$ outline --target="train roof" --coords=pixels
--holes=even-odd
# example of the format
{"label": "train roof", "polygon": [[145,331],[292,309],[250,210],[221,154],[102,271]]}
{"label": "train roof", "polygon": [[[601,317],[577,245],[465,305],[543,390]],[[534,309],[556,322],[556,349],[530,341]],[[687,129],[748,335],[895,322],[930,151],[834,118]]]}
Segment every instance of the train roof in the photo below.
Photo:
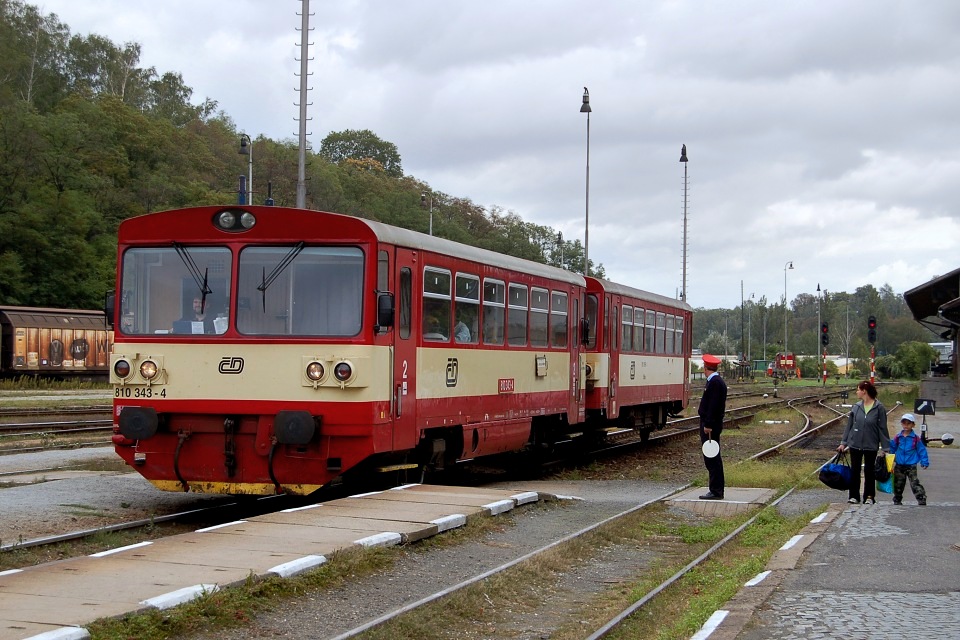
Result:
{"label": "train roof", "polygon": [[223,205],[186,208],[146,214],[125,220],[121,225],[145,223],[150,219],[173,215],[181,215],[193,212],[209,217],[221,210],[249,211],[260,219],[269,215],[287,212],[302,215],[320,215],[341,218],[366,227],[379,241],[418,250],[431,252],[472,261],[509,270],[569,283],[582,287],[587,286],[584,277],[576,273],[529,260],[514,257],[488,250],[355,216],[325,211],[257,205]]}
{"label": "train roof", "polygon": [[415,249],[448,255],[493,266],[571,283],[582,287],[586,286],[585,279],[579,274],[540,263],[507,255],[446,239],[378,222],[360,218],[376,235],[380,241]]}
{"label": "train roof", "polygon": [[586,279],[598,283],[601,289],[608,292],[630,297],[667,306],[681,309],[692,312],[692,307],[687,303],[683,301],[654,293],[591,276]]}
{"label": "train roof", "polygon": [[66,328],[105,329],[105,319],[103,311],[93,310],[68,309],[10,306],[0,306],[0,316],[12,325],[17,327]]}

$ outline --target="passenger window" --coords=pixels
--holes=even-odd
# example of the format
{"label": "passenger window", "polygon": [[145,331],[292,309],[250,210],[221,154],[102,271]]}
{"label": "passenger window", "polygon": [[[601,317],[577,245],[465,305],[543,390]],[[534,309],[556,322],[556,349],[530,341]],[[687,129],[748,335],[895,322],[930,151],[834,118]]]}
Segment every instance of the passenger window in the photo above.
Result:
{"label": "passenger window", "polygon": [[655,312],[651,310],[647,310],[645,314],[645,351],[649,353],[654,353],[655,349]]}
{"label": "passenger window", "polygon": [[656,315],[656,353],[664,353],[665,337],[665,314],[659,311]]}
{"label": "passenger window", "polygon": [[530,309],[530,319],[529,334],[531,346],[544,347],[548,346],[548,326],[549,304],[549,292],[543,289],[534,288],[531,290]]}
{"label": "passenger window", "polygon": [[683,317],[679,316],[676,319],[676,334],[675,353],[682,354],[685,352],[684,341],[684,321]]}
{"label": "passenger window", "polygon": [[632,343],[632,335],[633,311],[632,306],[624,305],[622,309],[622,338],[621,343],[623,351],[630,351]]}
{"label": "passenger window", "polygon": [[567,294],[562,292],[553,291],[551,295],[550,330],[551,342],[551,346],[563,348],[567,346],[568,334],[568,325]]}
{"label": "passenger window", "polygon": [[665,349],[665,353],[670,354],[675,354],[674,337],[675,339],[674,333],[675,329],[674,324],[674,316],[667,314],[666,318]]}
{"label": "passenger window", "polygon": [[478,342],[479,305],[480,297],[480,280],[478,276],[467,274],[458,273],[456,277],[456,295],[455,299],[456,311],[456,323],[454,327],[454,338],[457,343],[474,344]]}
{"label": "passenger window", "polygon": [[502,345],[504,341],[505,299],[505,284],[501,281],[485,279],[483,297],[483,343],[490,345]]}
{"label": "passenger window", "polygon": [[638,353],[643,352],[643,332],[644,310],[636,307],[634,317],[633,350]]}
{"label": "passenger window", "polygon": [[509,284],[508,318],[508,345],[513,346],[526,346],[527,342],[528,298],[528,292],[526,287],[522,285]]}
{"label": "passenger window", "polygon": [[451,328],[451,273],[447,271],[429,267],[424,269],[423,294],[423,339],[431,341],[449,341]]}

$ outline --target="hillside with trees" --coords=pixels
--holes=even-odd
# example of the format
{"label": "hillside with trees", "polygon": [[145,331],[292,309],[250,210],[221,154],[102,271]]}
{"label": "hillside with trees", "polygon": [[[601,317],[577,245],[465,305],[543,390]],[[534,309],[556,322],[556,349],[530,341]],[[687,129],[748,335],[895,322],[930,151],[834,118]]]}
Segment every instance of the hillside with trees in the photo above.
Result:
{"label": "hillside with trees", "polygon": [[[179,73],[140,67],[140,46],[133,42],[120,46],[98,35],[76,35],[54,15],[18,0],[0,0],[0,297],[6,305],[100,308],[104,292],[113,286],[117,225],[128,217],[175,207],[237,203],[238,176],[247,173],[246,158],[238,154],[240,131],[212,97],[197,101]],[[579,241],[562,241],[554,228],[525,222],[518,214],[434,190],[429,184],[403,173],[398,148],[368,130],[331,132],[307,161],[307,208],[350,214],[427,233],[430,218],[422,203],[424,193],[432,198],[435,235],[560,267],[582,272],[583,248]],[[254,185],[270,185],[276,206],[295,205],[299,152],[295,140],[276,140],[255,137]],[[265,191],[254,194],[256,202],[263,202]],[[592,272],[603,274],[602,266],[592,265]]]}

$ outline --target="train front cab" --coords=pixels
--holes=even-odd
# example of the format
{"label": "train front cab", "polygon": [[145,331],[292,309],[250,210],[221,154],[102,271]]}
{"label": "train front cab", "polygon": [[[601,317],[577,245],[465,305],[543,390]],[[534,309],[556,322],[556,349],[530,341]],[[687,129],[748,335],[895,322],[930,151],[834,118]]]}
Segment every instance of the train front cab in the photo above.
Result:
{"label": "train front cab", "polygon": [[591,427],[614,433],[623,429],[635,430],[645,439],[652,430],[663,428],[668,418],[681,412],[686,406],[689,394],[689,365],[692,311],[685,303],[647,292],[591,277],[587,279],[586,316],[591,329],[586,348],[587,368],[586,391],[587,422]]}

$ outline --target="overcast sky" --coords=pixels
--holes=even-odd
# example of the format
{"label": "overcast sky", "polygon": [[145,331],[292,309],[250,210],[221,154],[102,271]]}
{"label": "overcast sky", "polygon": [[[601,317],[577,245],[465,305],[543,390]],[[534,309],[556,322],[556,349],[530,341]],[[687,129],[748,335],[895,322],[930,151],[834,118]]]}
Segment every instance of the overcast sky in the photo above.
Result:
{"label": "overcast sky", "polygon": [[[405,172],[450,195],[515,212],[527,221],[554,226],[569,240],[583,238],[586,207],[587,119],[580,109],[584,85],[590,90],[589,254],[617,282],[674,297],[682,288],[683,189],[682,143],[688,149],[687,301],[695,307],[734,307],[751,294],[772,302],[821,289],[852,292],[860,286],[889,284],[899,294],[960,266],[960,3],[954,0],[790,2],[750,1],[645,1],[489,0],[471,3],[448,0],[312,0],[309,127],[315,149],[330,131],[366,128],[398,146]],[[45,0],[36,3],[43,13],[56,13],[74,34],[98,33],[119,44],[132,41],[142,44],[141,65],[181,73],[197,104],[209,96],[246,133],[280,139],[297,137],[300,0]]]}

